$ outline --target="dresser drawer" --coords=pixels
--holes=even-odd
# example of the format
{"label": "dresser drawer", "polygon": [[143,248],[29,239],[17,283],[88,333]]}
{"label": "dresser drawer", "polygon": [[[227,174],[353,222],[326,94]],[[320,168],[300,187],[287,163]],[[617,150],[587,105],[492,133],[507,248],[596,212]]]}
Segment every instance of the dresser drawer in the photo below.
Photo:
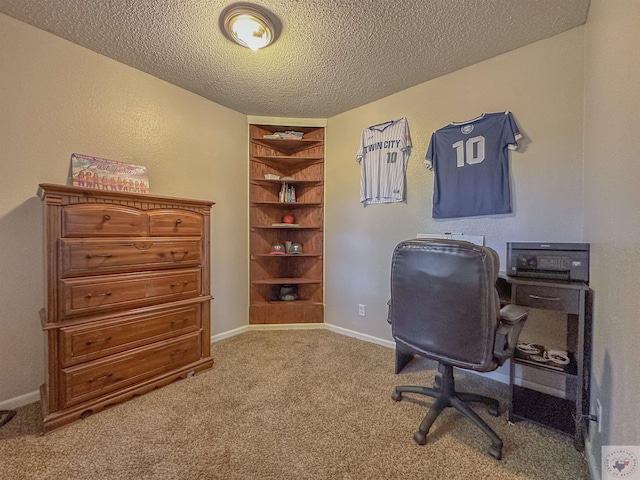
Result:
{"label": "dresser drawer", "polygon": [[145,213],[136,209],[118,205],[102,204],[79,204],[67,206],[62,209],[62,236],[66,237],[103,236],[145,236],[148,228],[148,219]]}
{"label": "dresser drawer", "polygon": [[542,309],[560,311],[577,314],[579,311],[579,301],[580,291],[570,289],[528,285],[516,285],[516,304],[518,305]]}
{"label": "dresser drawer", "polygon": [[201,311],[200,304],[185,307],[161,310],[143,315],[124,316],[108,320],[61,328],[59,336],[61,357],[61,363],[64,368],[69,366],[103,357],[195,331],[201,329]]}
{"label": "dresser drawer", "polygon": [[77,279],[64,279],[60,280],[61,308],[60,316],[65,317],[111,310],[129,308],[195,297],[200,294],[201,278],[200,269],[190,269],[173,271],[169,273],[165,271],[146,273],[96,276]]}
{"label": "dresser drawer", "polygon": [[147,237],[142,239],[61,239],[60,243],[61,249],[62,270],[61,276],[66,277],[90,274],[109,273],[176,267],[198,266],[201,261],[201,240],[152,239]]}
{"label": "dresser drawer", "polygon": [[201,356],[201,334],[193,333],[165,342],[161,342],[103,359],[73,367],[61,369],[61,400],[64,407],[68,407],[141,382],[199,360]]}
{"label": "dresser drawer", "polygon": [[203,216],[192,212],[177,210],[164,210],[153,210],[148,212],[149,226],[149,234],[152,236],[200,236],[203,232]]}

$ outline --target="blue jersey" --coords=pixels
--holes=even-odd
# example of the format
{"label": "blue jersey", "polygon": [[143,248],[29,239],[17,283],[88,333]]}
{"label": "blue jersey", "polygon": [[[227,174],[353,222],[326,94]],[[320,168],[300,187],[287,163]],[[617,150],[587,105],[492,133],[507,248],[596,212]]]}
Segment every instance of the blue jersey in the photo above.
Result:
{"label": "blue jersey", "polygon": [[508,150],[517,148],[517,142],[522,136],[511,113],[506,112],[484,114],[477,118],[466,122],[452,123],[438,130],[432,134],[425,161],[427,168],[435,171],[433,198],[433,218],[448,218],[511,213],[511,206]]}
{"label": "blue jersey", "polygon": [[364,205],[386,203],[400,202],[404,200],[405,190],[405,177],[408,160],[412,145],[406,117],[368,127],[363,130],[356,158],[361,165],[360,200]]}

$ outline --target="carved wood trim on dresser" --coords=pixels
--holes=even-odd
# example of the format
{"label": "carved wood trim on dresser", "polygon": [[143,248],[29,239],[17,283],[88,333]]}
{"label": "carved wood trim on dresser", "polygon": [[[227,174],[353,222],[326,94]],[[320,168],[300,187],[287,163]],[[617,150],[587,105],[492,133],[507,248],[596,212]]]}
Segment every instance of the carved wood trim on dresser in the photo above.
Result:
{"label": "carved wood trim on dresser", "polygon": [[50,431],[108,407],[211,367],[213,363],[210,352],[210,212],[213,202],[159,196],[106,191],[42,183],[37,192],[44,204],[46,305],[40,312],[41,323],[47,337],[47,363],[45,384],[41,388],[44,433]]}

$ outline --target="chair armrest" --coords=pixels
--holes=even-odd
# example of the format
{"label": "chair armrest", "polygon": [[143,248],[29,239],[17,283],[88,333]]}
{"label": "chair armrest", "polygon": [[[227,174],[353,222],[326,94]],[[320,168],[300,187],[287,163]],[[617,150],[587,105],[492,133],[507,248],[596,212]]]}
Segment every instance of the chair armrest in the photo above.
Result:
{"label": "chair armrest", "polygon": [[526,318],[528,314],[528,310],[518,305],[509,304],[500,309],[500,317],[501,323],[513,325],[521,321]]}
{"label": "chair armrest", "polygon": [[497,328],[496,333],[494,347],[494,356],[501,366],[511,355],[516,346],[518,339],[528,315],[528,310],[520,306],[510,304],[503,307],[500,311],[500,322]]}

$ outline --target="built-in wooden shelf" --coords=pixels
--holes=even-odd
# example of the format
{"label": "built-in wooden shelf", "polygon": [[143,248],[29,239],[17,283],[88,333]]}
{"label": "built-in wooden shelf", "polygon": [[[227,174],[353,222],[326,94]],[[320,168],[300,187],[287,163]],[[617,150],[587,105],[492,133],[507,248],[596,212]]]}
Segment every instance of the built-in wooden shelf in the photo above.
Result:
{"label": "built-in wooden shelf", "polygon": [[[249,128],[249,150],[250,260],[250,283],[249,316],[250,324],[309,323],[321,323],[324,319],[324,276],[323,269],[324,233],[324,127],[251,124]],[[304,254],[269,255],[273,245],[278,244],[286,246],[289,242],[301,244]],[[296,138],[264,138],[271,135],[288,131],[299,131],[303,135]],[[280,202],[280,192],[284,185],[291,189],[286,192],[295,195],[296,202]],[[296,225],[282,224],[286,215],[294,215]],[[292,301],[283,300],[287,295],[291,289],[297,298]],[[265,176],[277,176],[280,178],[265,178]],[[290,289],[283,286],[293,285]]]}

